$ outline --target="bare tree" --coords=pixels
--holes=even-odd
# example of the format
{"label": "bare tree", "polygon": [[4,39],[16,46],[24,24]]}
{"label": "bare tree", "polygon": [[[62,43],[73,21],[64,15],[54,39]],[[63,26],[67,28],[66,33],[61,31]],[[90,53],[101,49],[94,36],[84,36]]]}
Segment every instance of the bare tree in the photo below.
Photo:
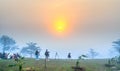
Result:
{"label": "bare tree", "polygon": [[93,60],[98,54],[94,49],[90,49],[89,52],[88,56],[90,56]]}

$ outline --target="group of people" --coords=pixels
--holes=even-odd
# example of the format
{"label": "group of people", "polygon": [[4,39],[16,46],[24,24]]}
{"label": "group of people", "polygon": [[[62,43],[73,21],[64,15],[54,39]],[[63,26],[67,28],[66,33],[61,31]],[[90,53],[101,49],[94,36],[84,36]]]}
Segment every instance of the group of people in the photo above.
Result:
{"label": "group of people", "polygon": [[9,59],[19,59],[21,57],[17,52],[16,54],[10,55]]}
{"label": "group of people", "polygon": [[7,53],[3,52],[4,53],[0,53],[0,59],[19,59],[21,57],[18,53],[14,54]]}
{"label": "group of people", "polygon": [[[48,59],[50,55],[49,53],[50,53],[47,48],[45,52],[45,57],[48,62],[50,60]],[[39,60],[39,57],[40,53],[37,49],[35,52],[36,60]]]}
{"label": "group of people", "polygon": [[[45,56],[45,58],[48,62],[49,60],[49,58],[50,54],[48,53],[50,53],[47,48],[44,54]],[[39,57],[40,53],[37,49],[35,52],[36,61],[37,60],[39,60]],[[69,52],[67,57],[70,59],[71,59],[71,52],[70,54]],[[57,52],[55,54],[55,60],[58,56],[59,59],[59,56]]]}
{"label": "group of people", "polygon": [[[0,53],[0,59],[19,59],[21,57],[20,54],[16,53],[17,54],[13,54],[2,52],[4,53]],[[50,53],[47,48],[44,54],[45,56],[45,58],[48,62],[49,60]],[[39,60],[40,52],[39,50],[36,50],[35,53],[36,60]],[[55,59],[59,58],[59,56],[57,52],[55,54]],[[70,59],[71,57],[71,52],[70,54],[69,52],[67,57]]]}

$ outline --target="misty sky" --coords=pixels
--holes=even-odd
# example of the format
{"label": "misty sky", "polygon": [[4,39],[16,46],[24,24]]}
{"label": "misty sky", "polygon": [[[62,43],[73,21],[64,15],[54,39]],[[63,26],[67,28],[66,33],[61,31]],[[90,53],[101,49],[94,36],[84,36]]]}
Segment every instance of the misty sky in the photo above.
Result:
{"label": "misty sky", "polygon": [[[119,39],[120,39],[120,0],[0,0],[0,36],[3,35],[7,35],[15,39],[20,48],[21,48],[27,44],[25,43],[32,41],[38,43],[38,44],[42,49],[41,56],[44,56],[44,53],[45,49],[49,49],[51,53],[51,57],[54,57],[55,52],[57,51],[61,58],[66,58],[68,52],[71,52],[73,58],[77,58],[79,55],[88,53],[88,51],[91,47],[101,54],[97,57],[104,57],[102,58],[111,57],[110,52],[112,48],[112,41]],[[56,32],[53,33],[54,29],[50,29],[53,27],[52,23],[60,16],[62,16],[67,21],[68,31],[67,31],[62,35],[61,36],[54,34],[59,32]],[[66,32],[68,34],[64,35]]]}

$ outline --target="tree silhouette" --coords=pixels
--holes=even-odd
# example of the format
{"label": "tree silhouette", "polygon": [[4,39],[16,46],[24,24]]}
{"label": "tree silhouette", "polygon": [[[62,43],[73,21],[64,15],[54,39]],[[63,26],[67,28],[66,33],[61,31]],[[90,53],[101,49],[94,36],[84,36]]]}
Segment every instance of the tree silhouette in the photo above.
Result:
{"label": "tree silhouette", "polygon": [[119,54],[120,56],[120,39],[116,41],[113,41],[114,45],[113,45],[116,50]]}
{"label": "tree silhouette", "polygon": [[13,50],[17,48],[15,45],[16,44],[15,40],[9,37],[10,36],[2,35],[4,36],[0,37],[0,41],[1,47],[3,51],[4,52],[9,50]]}
{"label": "tree silhouette", "polygon": [[89,52],[88,56],[89,56],[93,59],[99,54],[93,50],[95,49],[90,49]]}
{"label": "tree silhouette", "polygon": [[37,43],[31,42],[26,44],[28,45],[27,46],[22,48],[21,53],[24,54],[29,54],[32,59],[32,55],[35,54],[36,49],[37,50],[41,50],[40,47],[37,46]]}

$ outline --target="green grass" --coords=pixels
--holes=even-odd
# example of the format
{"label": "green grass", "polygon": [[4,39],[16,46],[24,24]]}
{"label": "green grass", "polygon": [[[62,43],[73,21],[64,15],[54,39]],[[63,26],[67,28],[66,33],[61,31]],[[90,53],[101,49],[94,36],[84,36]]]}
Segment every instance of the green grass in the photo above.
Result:
{"label": "green grass", "polygon": [[[46,71],[73,71],[71,67],[74,66],[75,66],[75,64],[76,60],[64,60],[66,59],[55,60],[51,59],[51,60],[47,62],[47,67]],[[80,62],[80,66],[85,68],[86,70],[87,71],[106,71],[106,69],[104,65],[105,63],[106,65],[107,61],[106,59],[96,59],[92,60],[81,60]],[[31,68],[31,67],[35,69],[37,71],[45,71],[45,66],[44,68],[45,64],[44,65],[45,61],[46,60],[42,59],[38,61],[37,61],[34,59],[25,59],[24,61],[25,63],[23,67],[26,68]],[[0,60],[0,71],[18,71],[18,67],[14,67],[12,68],[8,67],[9,64],[13,64],[16,62],[13,60]]]}

